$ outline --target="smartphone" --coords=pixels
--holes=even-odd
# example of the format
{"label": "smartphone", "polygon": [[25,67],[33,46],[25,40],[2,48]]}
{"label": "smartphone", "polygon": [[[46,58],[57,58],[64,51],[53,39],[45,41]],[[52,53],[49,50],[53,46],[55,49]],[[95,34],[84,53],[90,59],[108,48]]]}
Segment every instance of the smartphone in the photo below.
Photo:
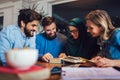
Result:
{"label": "smartphone", "polygon": [[53,67],[51,70],[51,74],[61,74],[61,67]]}

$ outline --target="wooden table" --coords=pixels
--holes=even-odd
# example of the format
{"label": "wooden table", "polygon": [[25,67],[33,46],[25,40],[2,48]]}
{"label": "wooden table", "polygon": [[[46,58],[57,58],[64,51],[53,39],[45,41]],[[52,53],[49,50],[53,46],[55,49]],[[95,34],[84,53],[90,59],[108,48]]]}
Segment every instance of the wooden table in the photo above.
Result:
{"label": "wooden table", "polygon": [[49,68],[52,68],[56,66],[58,67],[62,67],[62,64],[58,63],[52,63],[42,62],[39,61],[38,60],[37,65],[41,65]]}
{"label": "wooden table", "polygon": [[[58,64],[54,63],[52,63],[40,62],[41,61],[37,62],[37,65],[39,65],[47,67],[51,69],[56,66],[58,67],[62,67],[62,64],[56,63]],[[46,80],[60,80],[61,79],[61,75],[60,74],[56,74],[52,75],[52,73],[49,79]]]}

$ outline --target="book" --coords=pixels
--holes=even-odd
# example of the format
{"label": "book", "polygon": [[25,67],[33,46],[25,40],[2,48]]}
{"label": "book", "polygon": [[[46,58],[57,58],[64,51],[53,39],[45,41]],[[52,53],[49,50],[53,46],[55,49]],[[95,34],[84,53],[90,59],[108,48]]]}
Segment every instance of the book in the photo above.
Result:
{"label": "book", "polygon": [[111,67],[105,68],[91,67],[81,67],[83,68],[79,67],[62,67],[62,71],[61,76],[62,76],[62,80],[87,80],[85,79],[89,80],[90,79],[91,80],[96,79],[94,80],[104,79],[107,80],[105,79],[109,80],[107,79],[114,80],[120,80],[120,71],[117,70]]}
{"label": "book", "polygon": [[42,66],[35,66],[35,65],[30,68],[31,69],[25,70],[20,70],[6,66],[0,66],[0,80],[39,80],[48,79],[50,76],[50,69]]}
{"label": "book", "polygon": [[61,59],[63,58],[51,58],[49,62],[50,63],[61,63]]}
{"label": "book", "polygon": [[63,64],[65,62],[74,63],[84,63],[88,60],[80,57],[67,56],[66,58],[61,59]]}

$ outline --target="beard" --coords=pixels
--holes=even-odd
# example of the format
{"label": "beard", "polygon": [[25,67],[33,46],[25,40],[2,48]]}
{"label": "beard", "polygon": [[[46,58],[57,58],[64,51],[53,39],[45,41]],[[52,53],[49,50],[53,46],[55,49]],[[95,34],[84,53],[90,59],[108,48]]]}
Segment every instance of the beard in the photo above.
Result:
{"label": "beard", "polygon": [[44,33],[44,35],[47,39],[52,40],[56,38],[56,32],[54,36],[50,36],[50,34],[48,34]]}
{"label": "beard", "polygon": [[26,37],[33,37],[34,35],[35,34],[32,35],[31,31],[35,32],[35,30],[28,30],[25,26],[24,30]]}

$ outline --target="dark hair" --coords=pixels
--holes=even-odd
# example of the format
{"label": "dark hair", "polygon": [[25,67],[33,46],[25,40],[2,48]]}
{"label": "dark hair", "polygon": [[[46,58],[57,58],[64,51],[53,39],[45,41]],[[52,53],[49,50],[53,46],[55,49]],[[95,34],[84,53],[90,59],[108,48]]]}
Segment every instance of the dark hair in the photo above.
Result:
{"label": "dark hair", "polygon": [[49,25],[53,23],[54,22],[56,21],[52,18],[53,17],[48,16],[46,17],[42,20],[42,26],[44,27]]}
{"label": "dark hair", "polygon": [[31,21],[36,20],[40,21],[42,18],[42,16],[40,14],[33,10],[29,9],[23,9],[19,11],[18,20],[18,26],[21,27],[21,21],[22,21],[26,24],[29,22],[33,22]]}

